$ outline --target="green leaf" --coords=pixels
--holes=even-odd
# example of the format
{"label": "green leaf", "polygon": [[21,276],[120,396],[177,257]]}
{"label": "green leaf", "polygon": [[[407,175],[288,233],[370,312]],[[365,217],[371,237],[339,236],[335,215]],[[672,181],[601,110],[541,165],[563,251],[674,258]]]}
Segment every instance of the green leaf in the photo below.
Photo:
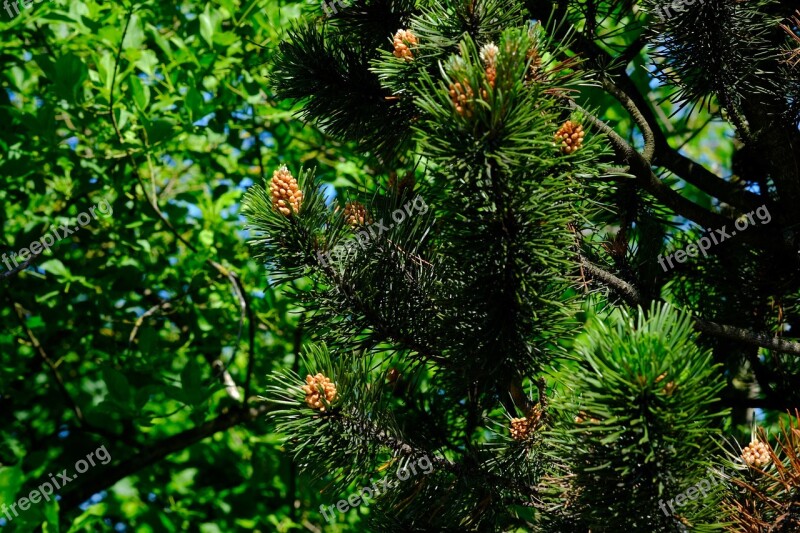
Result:
{"label": "green leaf", "polygon": [[148,144],[152,146],[164,140],[173,136],[175,125],[174,121],[167,119],[159,118],[153,121],[145,121],[144,124],[147,135]]}
{"label": "green leaf", "polygon": [[52,274],[57,277],[61,278],[72,279],[72,276],[70,272],[60,260],[56,259],[51,259],[46,261],[40,265],[40,268],[46,272]]}
{"label": "green leaf", "polygon": [[141,26],[141,20],[137,14],[131,14],[130,21],[125,38],[122,44],[123,48],[128,49],[130,48],[139,50],[144,42],[144,33]]}
{"label": "green leaf", "polygon": [[203,113],[204,102],[202,94],[196,88],[192,87],[187,92],[185,100],[185,105],[189,112],[190,121],[194,122],[201,117]]}
{"label": "green leaf", "polygon": [[207,229],[203,229],[199,235],[199,239],[202,245],[207,248],[213,248],[214,242],[214,232]]}
{"label": "green leaf", "polygon": [[138,109],[143,113],[145,113],[150,101],[150,88],[140,80],[138,76],[132,75],[130,77],[131,89],[134,102]]}
{"label": "green leaf", "polygon": [[181,385],[190,404],[195,405],[199,403],[203,400],[204,392],[202,386],[202,375],[200,367],[194,359],[191,359],[181,373]]}
{"label": "green leaf", "polygon": [[122,373],[110,367],[107,366],[103,368],[103,376],[110,398],[121,406],[126,406],[130,404],[132,400],[132,391],[127,379]]}
{"label": "green leaf", "polygon": [[55,69],[54,90],[59,98],[65,99],[69,102],[82,102],[82,87],[84,82],[88,76],[88,69],[80,57],[70,52],[58,58],[55,64]]}
{"label": "green leaf", "polygon": [[214,17],[213,19],[210,10],[210,4],[207,4],[204,12],[199,15],[200,33],[203,38],[209,46],[213,47],[213,40],[215,28]]}

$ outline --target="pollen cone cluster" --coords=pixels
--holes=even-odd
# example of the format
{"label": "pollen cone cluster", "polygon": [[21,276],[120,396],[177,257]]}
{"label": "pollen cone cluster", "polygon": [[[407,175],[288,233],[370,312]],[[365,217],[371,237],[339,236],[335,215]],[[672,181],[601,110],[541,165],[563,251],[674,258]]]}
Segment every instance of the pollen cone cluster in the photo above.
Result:
{"label": "pollen cone cluster", "polygon": [[510,429],[511,437],[515,440],[519,441],[523,440],[527,437],[529,433],[531,428],[531,424],[529,419],[525,418],[512,418],[510,424]]}
{"label": "pollen cone cluster", "polygon": [[594,424],[600,423],[600,420],[591,416],[584,411],[580,411],[578,416],[576,416],[574,420],[576,424],[581,424],[585,423],[587,419]]}
{"label": "pollen cone cluster", "polygon": [[542,419],[543,412],[539,404],[536,404],[530,411],[527,417],[523,418],[511,418],[509,430],[512,438],[517,441],[522,441],[528,438],[533,431],[537,428]]}
{"label": "pollen cone cluster", "polygon": [[330,404],[336,400],[337,396],[337,389],[334,383],[321,373],[317,373],[315,376],[307,375],[306,380],[306,384],[300,388],[306,393],[305,401],[308,407],[324,412],[326,409],[322,401],[323,395],[325,400]]}
{"label": "pollen cone cluster", "polygon": [[270,191],[272,199],[273,208],[286,216],[299,212],[302,201],[303,194],[299,189],[297,181],[291,174],[286,166],[282,166],[273,173],[273,177],[270,184]]}
{"label": "pollen cone cluster", "polygon": [[416,36],[409,30],[399,29],[393,37],[394,53],[393,51],[395,57],[409,61],[413,59],[413,54],[410,47],[418,43]]}
{"label": "pollen cone cluster", "polygon": [[757,440],[753,440],[748,446],[744,448],[741,457],[748,466],[761,467],[767,465],[770,461],[770,457],[769,450],[766,444]]}
{"label": "pollen cone cluster", "polygon": [[483,61],[487,80],[490,86],[494,88],[495,86],[497,71],[497,60],[499,52],[499,48],[493,43],[488,43],[481,48],[480,53],[481,60]]}
{"label": "pollen cone cluster", "polygon": [[457,113],[462,116],[469,118],[472,116],[472,105],[471,101],[474,95],[474,93],[467,80],[465,78],[463,86],[461,82],[457,82],[449,85],[449,93],[455,107]]}
{"label": "pollen cone cluster", "polygon": [[567,120],[559,129],[555,136],[556,143],[560,145],[561,151],[566,154],[571,154],[578,150],[582,145],[585,134],[583,128],[580,124]]}
{"label": "pollen cone cluster", "polygon": [[347,224],[354,228],[362,226],[366,224],[371,223],[371,219],[364,205],[356,201],[352,201],[345,204],[343,215]]}

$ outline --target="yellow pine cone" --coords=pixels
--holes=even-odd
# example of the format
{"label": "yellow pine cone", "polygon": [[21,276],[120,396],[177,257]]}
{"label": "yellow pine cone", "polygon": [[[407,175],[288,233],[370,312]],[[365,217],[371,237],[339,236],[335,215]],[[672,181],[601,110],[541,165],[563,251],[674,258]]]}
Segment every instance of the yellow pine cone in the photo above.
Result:
{"label": "yellow pine cone", "polygon": [[321,389],[325,399],[329,404],[333,403],[337,398],[338,393],[335,384],[321,373],[317,373],[315,376],[307,375],[306,382],[301,388],[306,395],[305,400],[308,407],[325,412],[325,407],[321,398],[320,388]]}
{"label": "yellow pine cone", "polygon": [[363,226],[372,222],[371,218],[364,205],[356,201],[351,202],[347,202],[344,208],[343,215],[347,224],[354,228]]}
{"label": "yellow pine cone", "polygon": [[542,419],[543,411],[540,405],[536,404],[529,412],[527,417],[523,418],[513,418],[510,422],[510,432],[513,439],[519,441],[525,440],[538,426]]}
{"label": "yellow pine cone", "polygon": [[471,118],[472,114],[472,105],[471,101],[473,97],[474,93],[471,87],[466,79],[464,79],[462,84],[458,82],[449,85],[449,93],[455,107],[456,111],[459,115]]}
{"label": "yellow pine cone", "polygon": [[491,87],[495,86],[497,70],[497,60],[499,52],[499,48],[493,43],[488,43],[481,48],[480,53],[481,60],[483,61],[485,67],[485,71],[488,83]]}
{"label": "yellow pine cone", "polygon": [[768,464],[771,461],[768,446],[764,443],[755,439],[748,446],[744,448],[741,457],[748,466],[762,467]]}
{"label": "yellow pine cone", "polygon": [[273,173],[273,177],[270,184],[270,190],[273,208],[286,216],[289,216],[293,213],[298,213],[301,207],[303,194],[299,189],[297,181],[291,174],[286,166],[282,166]]}
{"label": "yellow pine cone", "polygon": [[526,439],[531,429],[531,424],[529,418],[513,418],[510,422],[510,430],[511,436],[514,440],[521,441]]}
{"label": "yellow pine cone", "polygon": [[409,30],[399,29],[393,37],[394,53],[393,51],[395,57],[409,61],[413,59],[413,54],[410,47],[419,43],[415,35]]}
{"label": "yellow pine cone", "polygon": [[559,129],[555,136],[555,142],[560,145],[562,153],[569,154],[573,153],[581,147],[585,134],[583,128],[580,124],[567,120]]}

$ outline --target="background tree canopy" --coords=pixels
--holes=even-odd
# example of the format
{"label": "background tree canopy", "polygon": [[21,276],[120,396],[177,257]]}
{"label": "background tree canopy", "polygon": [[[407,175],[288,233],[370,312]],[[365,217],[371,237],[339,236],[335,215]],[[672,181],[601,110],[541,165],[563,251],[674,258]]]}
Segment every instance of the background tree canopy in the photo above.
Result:
{"label": "background tree canopy", "polygon": [[[799,431],[785,428],[786,411],[798,407],[800,188],[800,29],[790,0],[699,0],[659,16],[659,0],[354,0],[331,4],[270,0],[161,3],[46,2],[4,3],[0,12],[3,74],[0,95],[0,317],[0,527],[10,531],[395,531],[531,531],[680,530],[798,531]],[[343,513],[324,509],[424,455],[435,473],[415,477],[381,500]],[[665,269],[661,259],[763,207],[749,231]],[[657,505],[700,483],[710,467],[732,473],[705,497],[669,514]],[[391,218],[400,208],[409,220],[356,245],[355,229]],[[272,201],[296,184],[303,199],[283,214]],[[71,477],[45,502],[31,495],[64,471]],[[348,242],[349,253],[323,255]],[[753,419],[770,433],[755,433]]]}

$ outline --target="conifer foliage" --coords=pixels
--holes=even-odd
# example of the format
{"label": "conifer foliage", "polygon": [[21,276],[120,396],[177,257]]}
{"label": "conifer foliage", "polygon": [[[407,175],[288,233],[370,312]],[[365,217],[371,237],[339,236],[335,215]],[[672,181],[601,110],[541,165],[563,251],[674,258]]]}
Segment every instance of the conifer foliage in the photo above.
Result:
{"label": "conifer foliage", "polygon": [[[275,414],[299,465],[323,479],[332,503],[382,471],[429,457],[434,471],[401,482],[369,505],[368,520],[376,531],[714,531],[731,525],[720,516],[747,512],[737,520],[754,531],[793,520],[797,498],[774,495],[793,483],[795,425],[781,441],[784,458],[756,439],[736,460],[719,451],[746,398],[736,384],[752,375],[758,394],[770,401],[795,378],[798,345],[770,333],[795,319],[798,215],[789,208],[798,186],[797,145],[796,20],[781,2],[704,0],[666,19],[657,0],[634,2],[479,0],[355,0],[330,19],[305,21],[288,31],[271,80],[280,96],[301,102],[301,114],[340,141],[356,143],[373,169],[373,179],[327,195],[313,168],[278,168],[270,181],[249,190],[244,205],[256,255],[267,264],[271,282],[282,283],[304,308],[313,332],[302,370],[277,373],[265,397],[285,407]],[[728,120],[740,151],[735,176],[719,177],[668,144],[660,105]],[[772,211],[772,232],[758,226],[672,273],[656,267],[668,241],[683,238],[674,222],[710,227],[731,226],[763,203]],[[752,484],[734,476],[686,504],[679,496],[733,460],[738,473],[766,466],[766,455],[782,477]],[[672,103],[649,101],[626,66],[638,67],[652,61],[653,82],[671,90]],[[784,143],[784,161],[741,164],[746,157],[776,154],[779,139]],[[626,115],[630,131],[620,134],[611,118]],[[766,308],[782,301],[780,324]],[[757,499],[740,499],[736,487],[746,487]]]}

